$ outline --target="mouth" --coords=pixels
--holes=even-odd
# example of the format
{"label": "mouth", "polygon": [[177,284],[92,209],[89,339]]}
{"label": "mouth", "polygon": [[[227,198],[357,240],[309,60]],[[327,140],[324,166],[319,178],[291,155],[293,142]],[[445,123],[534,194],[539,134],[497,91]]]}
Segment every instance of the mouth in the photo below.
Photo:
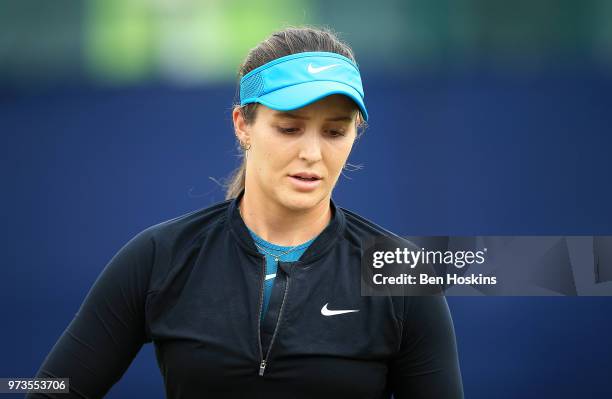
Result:
{"label": "mouth", "polygon": [[302,181],[313,181],[320,180],[319,178],[313,177],[308,178],[300,176],[290,176],[293,178],[298,179]]}
{"label": "mouth", "polygon": [[321,178],[319,175],[312,173],[305,172],[301,172],[290,176],[297,179],[304,181],[310,181],[321,180]]}
{"label": "mouth", "polygon": [[296,190],[304,192],[314,190],[320,183],[322,179],[321,177],[315,174],[307,173],[299,173],[294,175],[289,175],[289,177],[293,183],[293,185]]}

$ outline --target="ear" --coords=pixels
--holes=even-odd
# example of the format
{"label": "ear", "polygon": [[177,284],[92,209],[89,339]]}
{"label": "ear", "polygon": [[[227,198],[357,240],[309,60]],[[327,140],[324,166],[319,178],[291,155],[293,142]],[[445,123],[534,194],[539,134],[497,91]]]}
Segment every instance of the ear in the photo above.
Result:
{"label": "ear", "polygon": [[244,143],[250,143],[250,130],[248,125],[243,117],[239,107],[234,107],[232,114],[233,122],[234,126],[235,134],[239,141],[241,141]]}

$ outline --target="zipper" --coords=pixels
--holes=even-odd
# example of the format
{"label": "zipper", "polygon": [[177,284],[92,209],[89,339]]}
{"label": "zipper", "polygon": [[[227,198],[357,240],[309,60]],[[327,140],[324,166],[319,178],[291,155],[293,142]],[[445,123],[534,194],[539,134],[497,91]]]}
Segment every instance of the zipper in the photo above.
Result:
{"label": "zipper", "polygon": [[266,365],[266,359],[263,358],[263,351],[261,341],[261,315],[263,308],[263,301],[265,286],[265,280],[266,268],[267,264],[265,255],[262,255],[263,263],[263,269],[261,275],[261,279],[260,302],[259,311],[257,315],[258,325],[257,331],[259,351],[261,362],[260,364],[259,375],[263,375]]}
{"label": "zipper", "polygon": [[275,327],[265,358],[263,356],[261,341],[261,313],[263,305],[264,281],[265,270],[266,260],[264,254],[264,270],[262,274],[262,287],[260,299],[260,312],[258,316],[258,331],[260,355],[261,359],[259,370],[259,376],[263,376],[267,365],[271,350],[273,346],[274,341],[277,335],[279,325],[282,317],[283,311],[284,306],[288,291],[289,285],[289,278],[288,274],[284,293],[280,308],[279,313]]}

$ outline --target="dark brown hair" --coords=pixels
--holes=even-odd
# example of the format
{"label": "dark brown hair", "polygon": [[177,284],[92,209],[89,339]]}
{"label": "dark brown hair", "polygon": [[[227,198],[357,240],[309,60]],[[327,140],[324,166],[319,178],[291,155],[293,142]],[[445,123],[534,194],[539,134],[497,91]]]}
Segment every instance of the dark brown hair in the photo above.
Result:
{"label": "dark brown hair", "polygon": [[[238,85],[237,94],[239,98],[239,89],[240,79],[249,72],[275,59],[296,53],[316,51],[337,53],[348,58],[357,64],[352,50],[349,45],[339,39],[331,29],[323,27],[300,26],[302,27],[288,27],[274,33],[250,50],[244,61],[241,65],[238,72]],[[243,155],[242,163],[232,174],[226,187],[226,200],[235,198],[242,190],[245,184],[246,163]],[[238,107],[246,123],[251,124],[255,122],[258,103],[252,103],[241,106],[239,102],[234,102],[233,108]],[[359,111],[358,122],[358,138],[367,125]]]}

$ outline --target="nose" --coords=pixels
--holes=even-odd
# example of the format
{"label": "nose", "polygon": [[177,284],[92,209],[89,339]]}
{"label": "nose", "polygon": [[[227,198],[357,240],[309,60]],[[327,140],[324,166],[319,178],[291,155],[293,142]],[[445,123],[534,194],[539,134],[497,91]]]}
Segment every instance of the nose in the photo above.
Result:
{"label": "nose", "polygon": [[314,131],[310,131],[302,136],[300,146],[299,158],[308,162],[313,163],[321,160],[322,159],[320,138],[318,133]]}

